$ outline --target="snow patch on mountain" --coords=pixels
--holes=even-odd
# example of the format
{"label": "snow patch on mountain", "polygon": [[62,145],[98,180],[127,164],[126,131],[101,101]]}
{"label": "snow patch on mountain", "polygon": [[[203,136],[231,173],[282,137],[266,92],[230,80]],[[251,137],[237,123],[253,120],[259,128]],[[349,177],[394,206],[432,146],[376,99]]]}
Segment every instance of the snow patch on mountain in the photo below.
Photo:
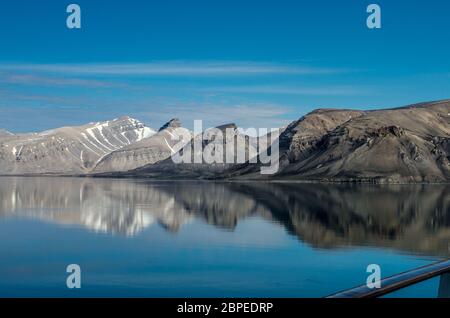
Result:
{"label": "snow patch on mountain", "polygon": [[129,117],[123,117],[110,121],[90,123],[86,125],[74,127],[65,127],[43,131],[39,133],[13,134],[0,129],[0,174],[83,174],[88,173],[102,158],[111,153],[150,137],[157,132],[139,121]]}

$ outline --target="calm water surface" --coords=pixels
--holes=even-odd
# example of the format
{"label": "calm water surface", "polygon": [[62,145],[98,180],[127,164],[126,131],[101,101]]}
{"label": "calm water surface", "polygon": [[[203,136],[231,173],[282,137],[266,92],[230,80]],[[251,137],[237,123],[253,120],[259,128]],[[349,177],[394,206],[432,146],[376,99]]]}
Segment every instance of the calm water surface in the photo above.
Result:
{"label": "calm water surface", "polygon": [[[425,186],[315,185],[307,184],[263,183],[159,182],[132,180],[68,178],[17,178],[1,177],[0,182],[0,296],[38,296],[87,297],[98,296],[185,297],[321,297],[365,282],[367,264],[377,263],[382,269],[383,277],[449,257],[450,235],[450,186],[429,185]],[[437,297],[439,279],[435,279],[395,294],[402,297]],[[66,265],[77,263],[82,267],[82,289],[69,291],[66,286]]]}

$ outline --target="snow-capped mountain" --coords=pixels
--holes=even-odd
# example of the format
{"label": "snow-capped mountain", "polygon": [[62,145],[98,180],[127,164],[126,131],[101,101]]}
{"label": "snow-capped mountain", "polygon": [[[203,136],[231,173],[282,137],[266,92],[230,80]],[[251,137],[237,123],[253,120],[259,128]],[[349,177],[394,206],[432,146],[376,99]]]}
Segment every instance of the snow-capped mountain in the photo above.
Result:
{"label": "snow-capped mountain", "polygon": [[65,127],[38,133],[19,134],[13,135],[8,133],[0,134],[0,174],[6,175],[23,174],[86,174],[104,157],[113,152],[140,141],[153,135],[155,131],[135,119],[128,117],[122,117],[111,121],[91,123],[76,127]]}
{"label": "snow-capped mountain", "polygon": [[179,144],[178,137],[174,137],[175,129],[181,127],[181,122],[177,119],[172,119],[161,127],[158,132],[153,135],[149,138],[146,138],[112,152],[101,159],[97,164],[93,170],[94,173],[121,171],[127,171],[131,170],[161,161],[168,158],[177,151],[178,151],[177,144]]}

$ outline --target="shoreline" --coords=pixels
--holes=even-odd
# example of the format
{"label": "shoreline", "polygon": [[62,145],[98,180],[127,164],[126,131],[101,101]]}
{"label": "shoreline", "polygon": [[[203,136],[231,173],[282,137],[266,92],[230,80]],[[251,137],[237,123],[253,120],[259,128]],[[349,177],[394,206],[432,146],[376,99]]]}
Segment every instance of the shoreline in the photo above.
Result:
{"label": "shoreline", "polygon": [[69,175],[61,174],[21,174],[16,175],[0,175],[0,178],[37,178],[41,177],[52,178],[64,178],[109,179],[143,180],[155,182],[186,182],[237,183],[266,183],[315,184],[326,184],[367,185],[450,185],[450,181],[442,182],[390,182],[367,179],[358,179],[340,180],[300,179],[296,180],[290,179],[247,179],[225,178],[210,179],[200,178],[154,178],[147,176],[142,176],[112,175],[81,175],[73,174]]}

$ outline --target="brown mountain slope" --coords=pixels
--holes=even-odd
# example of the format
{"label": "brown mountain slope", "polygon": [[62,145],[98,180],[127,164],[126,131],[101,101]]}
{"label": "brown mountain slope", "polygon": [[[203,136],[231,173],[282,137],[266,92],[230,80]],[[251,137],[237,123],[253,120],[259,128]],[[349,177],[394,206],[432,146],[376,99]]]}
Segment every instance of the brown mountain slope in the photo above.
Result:
{"label": "brown mountain slope", "polygon": [[316,181],[350,182],[401,183],[432,182],[450,182],[450,100],[437,102],[423,103],[400,108],[371,111],[361,111],[321,109],[311,112],[297,121],[290,124],[280,135],[280,169],[275,175],[267,176],[260,175],[260,165],[247,164],[231,168],[223,177],[239,179],[270,179]]}
{"label": "brown mountain slope", "polygon": [[[323,136],[349,121],[364,115],[364,111],[353,110],[323,109],[318,109],[289,124],[284,130],[280,131],[279,144],[280,172],[287,168],[293,163],[307,159],[316,148],[317,143],[320,142]],[[272,177],[274,176],[262,176],[260,173],[260,165],[247,163],[242,165],[236,166],[226,172],[227,177],[249,178],[254,179]]]}
{"label": "brown mountain slope", "polygon": [[[397,183],[402,182],[450,182],[450,101],[443,101],[416,105],[395,109],[369,111],[338,126],[333,130],[324,134],[315,144],[308,148],[300,148],[291,142],[289,150],[289,164],[284,164],[276,177],[280,178],[331,181],[361,181]],[[299,134],[307,134],[303,131]]]}

